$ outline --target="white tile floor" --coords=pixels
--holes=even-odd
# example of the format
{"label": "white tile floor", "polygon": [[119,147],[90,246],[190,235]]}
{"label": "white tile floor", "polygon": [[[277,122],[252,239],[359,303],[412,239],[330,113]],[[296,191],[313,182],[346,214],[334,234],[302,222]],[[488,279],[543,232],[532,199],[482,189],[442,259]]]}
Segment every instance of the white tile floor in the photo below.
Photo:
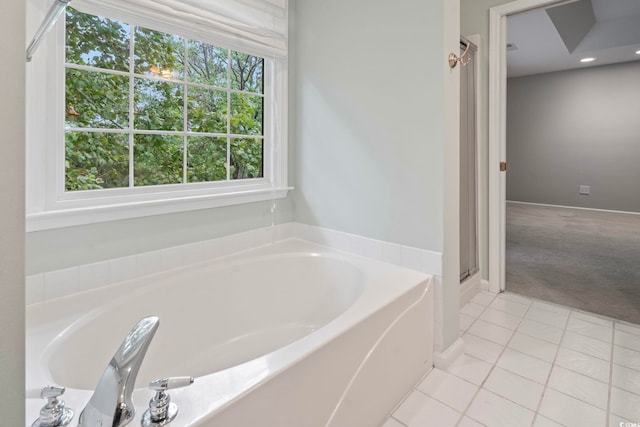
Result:
{"label": "white tile floor", "polygon": [[397,408],[383,427],[472,427],[476,426],[507,427],[529,426],[538,427],[558,426],[575,427],[617,427],[640,426],[640,326],[508,293],[498,294],[479,293],[460,312],[461,335],[465,344],[465,353],[446,371],[434,368]]}

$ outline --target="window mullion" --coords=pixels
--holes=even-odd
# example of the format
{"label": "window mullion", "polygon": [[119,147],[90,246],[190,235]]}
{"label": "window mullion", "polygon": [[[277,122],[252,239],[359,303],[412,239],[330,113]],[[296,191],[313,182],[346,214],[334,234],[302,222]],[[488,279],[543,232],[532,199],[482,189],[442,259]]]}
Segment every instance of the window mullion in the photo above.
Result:
{"label": "window mullion", "polygon": [[187,184],[187,169],[188,161],[187,163],[188,155],[188,87],[187,83],[188,65],[188,42],[186,38],[184,40],[184,59],[183,63],[184,69],[183,74],[184,72],[183,109],[183,183]]}
{"label": "window mullion", "polygon": [[231,159],[231,125],[230,121],[231,103],[231,68],[232,64],[231,57],[231,51],[229,48],[228,52],[227,75],[227,112],[226,116],[227,120],[227,136],[226,140],[227,144],[227,174],[226,179],[229,180],[231,179],[230,175]]}
{"label": "window mullion", "polygon": [[133,25],[129,25],[130,37],[129,68],[129,130],[128,134],[129,138],[129,188],[134,188],[134,132],[133,134],[135,116],[134,114],[135,104],[134,93],[135,89],[134,80],[134,53],[135,33]]}
{"label": "window mullion", "polygon": [[[61,92],[57,94],[60,98],[62,113],[60,120],[61,131],[59,135],[61,136],[61,149],[57,148],[54,152],[56,164],[53,170],[55,174],[55,184],[54,191],[56,195],[53,200],[57,200],[60,196],[65,194],[66,188],[66,175],[67,171],[66,164],[67,153],[66,140],[67,136],[66,125],[66,120],[67,102],[66,97],[67,73],[66,60],[67,56],[66,51],[67,36],[65,31],[63,36],[62,61],[62,74],[61,78],[62,88]],[[66,14],[63,12],[64,28],[66,28]]]}

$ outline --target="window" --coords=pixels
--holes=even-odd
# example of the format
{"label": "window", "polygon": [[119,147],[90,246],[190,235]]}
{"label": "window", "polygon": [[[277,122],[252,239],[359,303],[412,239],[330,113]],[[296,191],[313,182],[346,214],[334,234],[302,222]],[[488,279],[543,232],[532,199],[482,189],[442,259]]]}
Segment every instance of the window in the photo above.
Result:
{"label": "window", "polygon": [[263,177],[264,59],[197,41],[79,12],[69,7],[66,14],[66,48],[65,191],[92,190],[258,178]]}
{"label": "window", "polygon": [[256,43],[234,41],[233,37],[210,37],[214,32],[203,32],[201,26],[188,27],[196,32],[180,31],[183,25],[170,24],[137,25],[120,16],[113,19],[67,7],[65,26],[49,48],[59,60],[55,67],[48,63],[34,71],[47,86],[45,101],[41,101],[39,94],[30,94],[29,114],[36,125],[28,145],[27,222],[28,231],[243,203],[283,197],[287,194],[286,129],[286,59]]}

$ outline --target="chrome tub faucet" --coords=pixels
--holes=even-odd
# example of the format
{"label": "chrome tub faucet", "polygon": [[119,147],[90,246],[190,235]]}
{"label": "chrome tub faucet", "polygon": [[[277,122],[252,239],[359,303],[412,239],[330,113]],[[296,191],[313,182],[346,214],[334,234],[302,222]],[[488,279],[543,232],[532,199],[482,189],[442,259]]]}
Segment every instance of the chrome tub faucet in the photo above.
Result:
{"label": "chrome tub faucet", "polygon": [[135,410],[132,400],[132,395],[139,370],[150,343],[159,325],[159,317],[152,316],[144,318],[138,322],[128,334],[109,363],[99,381],[91,398],[80,415],[78,425],[80,427],[119,427],[124,426],[132,421],[135,415]]}

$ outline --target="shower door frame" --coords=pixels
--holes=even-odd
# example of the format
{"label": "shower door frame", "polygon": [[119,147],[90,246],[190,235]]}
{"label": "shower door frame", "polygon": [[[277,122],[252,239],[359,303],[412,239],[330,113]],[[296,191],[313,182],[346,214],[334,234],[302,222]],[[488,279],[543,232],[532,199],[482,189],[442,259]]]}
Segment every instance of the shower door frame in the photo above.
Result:
{"label": "shower door frame", "polygon": [[[479,122],[478,105],[478,80],[479,68],[478,64],[479,52],[479,35],[472,35],[470,36],[461,36],[461,51],[470,45],[468,56],[469,61],[464,68],[472,67],[473,71],[473,84],[471,92],[472,97],[471,102],[473,105],[473,134],[472,138],[473,160],[472,170],[468,170],[467,174],[473,174],[473,185],[468,187],[469,192],[473,191],[473,225],[474,253],[473,268],[469,268],[464,277],[461,263],[461,274],[460,278],[461,284],[467,284],[471,282],[476,285],[479,285],[481,279],[480,254],[480,242],[479,223],[481,225],[479,208],[480,192],[479,178],[481,167],[479,163],[478,146],[478,126]],[[468,249],[469,245],[462,245],[461,239],[460,251],[462,260],[462,251]],[[461,236],[462,234],[462,198],[461,200]],[[460,139],[462,143],[462,127]],[[462,161],[462,145],[460,155]],[[461,69],[461,84],[463,74]],[[461,126],[462,124],[462,111],[461,113]],[[465,142],[469,145],[468,138]],[[463,107],[461,100],[461,112]]]}

